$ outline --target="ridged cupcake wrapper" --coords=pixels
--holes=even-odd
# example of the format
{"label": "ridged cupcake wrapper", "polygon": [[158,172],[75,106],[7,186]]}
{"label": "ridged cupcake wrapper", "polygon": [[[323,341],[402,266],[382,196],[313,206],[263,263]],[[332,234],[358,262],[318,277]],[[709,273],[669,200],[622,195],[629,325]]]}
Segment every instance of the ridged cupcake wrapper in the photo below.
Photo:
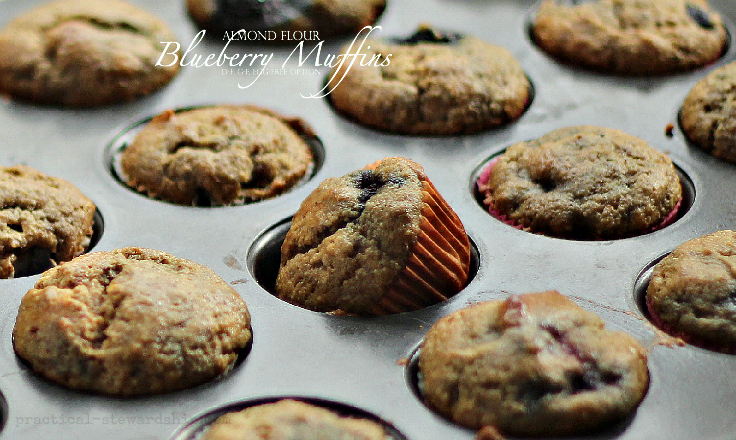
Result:
{"label": "ridged cupcake wrapper", "polygon": [[[649,228],[640,234],[629,235],[616,238],[628,238],[640,235],[651,233],[664,228],[675,222],[679,215],[683,200],[684,199],[680,198],[671,212],[658,224]],[[531,228],[526,227],[497,210],[494,205],[492,200],[484,200],[484,203],[490,215],[506,224],[523,231],[532,232]],[[496,157],[491,160],[481,172],[476,184],[479,191],[483,194],[482,187],[488,183],[491,170],[498,161],[500,157]]]}
{"label": "ridged cupcake wrapper", "polygon": [[372,312],[376,314],[386,314],[397,313],[420,309],[447,299],[460,291],[468,281],[470,262],[470,242],[461,221],[429,180],[424,180],[422,219],[419,235],[405,267],[383,296],[381,302],[375,306]]}

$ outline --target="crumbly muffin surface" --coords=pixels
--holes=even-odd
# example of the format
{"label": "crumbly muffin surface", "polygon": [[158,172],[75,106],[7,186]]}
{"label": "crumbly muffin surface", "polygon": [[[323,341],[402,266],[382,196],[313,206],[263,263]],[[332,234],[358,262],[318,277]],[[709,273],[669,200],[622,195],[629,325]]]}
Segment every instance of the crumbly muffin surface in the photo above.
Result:
{"label": "crumbly muffin surface", "polygon": [[516,120],[524,111],[530,99],[530,84],[520,64],[508,51],[471,36],[445,35],[426,27],[406,41],[397,43],[369,39],[363,45],[360,53],[365,55],[365,60],[378,59],[373,64],[365,66],[354,63],[343,63],[333,70],[328,86],[331,91],[328,96],[335,108],[362,124],[388,132],[417,135],[447,135],[478,132]]}
{"label": "crumbly muffin surface", "polygon": [[242,299],[230,286],[206,267],[159,251],[140,248],[125,248],[119,250],[86,254],[45,272],[22,300],[13,332],[15,352],[37,373],[54,382],[70,388],[123,396],[163,393],[192,387],[213,379],[230,370],[241,351],[251,340],[250,316]]}
{"label": "crumbly muffin surface", "polygon": [[646,300],[652,319],[666,331],[687,341],[706,348],[729,353],[736,353],[736,254],[736,232],[729,230],[723,230],[687,241],[678,247],[655,266],[647,289]]}
{"label": "crumbly muffin surface", "polygon": [[443,415],[463,426],[478,429],[484,426],[492,426],[505,434],[517,436],[550,436],[578,434],[601,428],[633,412],[646,393],[648,382],[647,354],[633,338],[623,333],[604,330],[604,323],[595,315],[582,309],[558,292],[550,291],[535,294],[513,295],[504,301],[491,301],[459,310],[441,319],[428,332],[421,348],[419,364],[421,389],[428,404]]}
{"label": "crumbly muffin surface", "polygon": [[121,163],[126,183],[137,190],[152,197],[183,205],[212,206],[240,204],[262,200],[283,193],[301,181],[312,166],[311,149],[302,136],[313,136],[311,129],[298,119],[286,119],[266,110],[247,106],[214,106],[179,112],[167,111],[154,118],[123,151]]}
{"label": "crumbly muffin surface", "polygon": [[281,298],[313,310],[326,312],[341,311],[360,314],[367,313],[376,305],[403,268],[417,239],[421,225],[423,170],[413,162],[400,158],[385,159],[375,170],[359,170],[338,178],[327,179],[306,198],[295,215],[281,249],[281,266],[276,283],[276,291]]}
{"label": "crumbly muffin surface", "polygon": [[664,154],[653,149],[644,141],[618,130],[589,126],[558,129],[535,140],[514,144],[503,153],[490,171],[488,182],[478,187],[484,195],[486,204],[532,231],[559,237],[578,239],[611,239],[644,233],[661,223],[675,208],[682,195],[681,182],[670,159]]}
{"label": "crumbly muffin surface", "polygon": [[60,0],[43,5],[11,21],[0,33],[0,91],[17,98],[39,103],[76,107],[88,107],[128,101],[153,92],[167,84],[178,72],[179,63],[171,63],[172,58],[161,61],[172,66],[156,66],[167,42],[177,41],[168,27],[159,19],[136,7],[118,0]]}
{"label": "crumbly muffin surface", "polygon": [[712,72],[696,84],[686,98],[681,108],[680,119],[682,128],[688,139],[701,148],[715,156],[736,163],[736,63],[731,63]]}
{"label": "crumbly muffin surface", "polygon": [[390,440],[382,426],[370,420],[341,416],[326,409],[298,401],[290,400],[283,400],[278,402],[250,407],[238,412],[228,413],[217,419],[204,434],[203,440]]}
{"label": "crumbly muffin surface", "polygon": [[45,175],[30,167],[20,166],[0,168],[0,278],[13,278],[17,273],[23,273],[40,262],[32,261],[42,253],[47,253],[50,261],[59,262],[70,260],[86,251],[93,233],[94,214],[96,209],[95,204],[69,182]]}
{"label": "crumbly muffin surface", "polygon": [[706,0],[603,0],[591,2],[561,2],[554,0],[543,0],[533,22],[533,36],[538,45],[547,52],[565,61],[610,73],[633,75],[665,74],[693,69],[718,59],[724,51],[728,36],[720,16],[710,9]]}
{"label": "crumbly muffin surface", "polygon": [[384,11],[386,0],[304,0],[285,2],[266,2],[255,0],[187,0],[187,7],[190,15],[198,25],[216,32],[238,30],[272,30],[276,32],[274,43],[297,44],[298,41],[283,38],[282,32],[305,32],[311,37],[315,31],[320,40],[330,37],[352,33],[357,33],[365,26],[373,24]]}

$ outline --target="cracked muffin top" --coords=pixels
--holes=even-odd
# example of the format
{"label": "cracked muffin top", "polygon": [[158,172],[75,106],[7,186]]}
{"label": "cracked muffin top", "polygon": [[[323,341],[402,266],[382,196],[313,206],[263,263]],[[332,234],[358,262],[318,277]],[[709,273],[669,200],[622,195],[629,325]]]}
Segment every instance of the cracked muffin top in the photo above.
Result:
{"label": "cracked muffin top", "polygon": [[167,42],[177,41],[164,22],[142,10],[119,0],[60,0],[40,6],[14,19],[0,33],[0,91],[16,98],[42,104],[76,107],[89,107],[128,101],[152,93],[167,84],[178,72],[179,64],[173,62],[173,54],[161,62],[171,66],[156,66]]}
{"label": "cracked muffin top", "polygon": [[61,179],[45,175],[30,167],[20,166],[0,168],[0,278],[11,278],[15,276],[26,276],[41,272],[56,263],[70,260],[86,251],[90,243],[93,232],[95,205],[72,184]]}
{"label": "cracked muffin top", "polygon": [[512,436],[551,436],[580,434],[603,428],[633,412],[646,393],[649,381],[646,352],[637,341],[625,333],[606,330],[600,318],[578,306],[566,297],[555,291],[519,295],[512,295],[508,299],[482,303],[459,310],[439,320],[426,335],[419,356],[420,388],[427,403],[444,416],[463,426],[476,429],[488,426]]}
{"label": "cracked muffin top", "polygon": [[427,178],[421,166],[405,158],[386,158],[364,169],[323,181],[304,201],[295,215],[281,248],[281,264],[276,283],[276,292],[281,299],[315,311],[364,315],[378,315],[415,310],[444,300],[460,291],[468,281],[470,260],[469,240],[461,222]]}
{"label": "cracked muffin top", "polygon": [[192,387],[216,378],[230,370],[251,339],[250,317],[244,301],[230,286],[207,267],[155,250],[140,248],[125,248],[108,252],[97,252],[84,255],[46,271],[22,299],[13,331],[15,352],[39,375],[66,387],[112,395],[126,396],[163,393]]}
{"label": "cracked muffin top", "polygon": [[315,137],[310,128],[300,120],[285,118],[267,110],[249,106],[234,106],[222,105],[178,112],[168,110],[153,118],[124,150],[121,159],[123,179],[128,186],[152,197],[177,204],[200,206],[221,206],[254,202],[281,194],[300,182],[311,170],[313,164],[311,150],[305,138]]}
{"label": "cracked muffin top", "polygon": [[655,265],[646,293],[646,303],[653,322],[665,331],[690,343],[712,350],[736,354],[736,232],[729,230],[723,230],[690,240],[682,244]]}
{"label": "cracked muffin top", "polygon": [[699,147],[720,158],[736,163],[736,63],[731,63],[712,72],[696,84],[689,93],[682,106],[680,114],[681,126],[688,139]]}
{"label": "cracked muffin top", "polygon": [[273,403],[252,406],[240,411],[226,414],[220,417],[205,431],[202,440],[390,440],[394,438],[387,434],[381,425],[371,420],[340,415],[324,408],[299,401],[286,399]]}
{"label": "cracked muffin top", "polygon": [[360,63],[344,62],[335,68],[326,87],[330,90],[328,97],[335,108],[360,123],[377,129],[395,133],[417,135],[449,135],[478,132],[516,120],[525,110],[531,99],[531,86],[519,62],[505,49],[491,45],[474,37],[440,32],[429,27],[421,27],[416,34],[404,40],[386,41],[368,39],[354,55],[365,55]]}
{"label": "cracked muffin top", "polygon": [[682,187],[673,163],[666,155],[650,147],[645,141],[618,130],[591,126],[578,126],[559,129],[534,140],[515,144],[507,148],[490,169],[487,182],[479,182],[479,190],[484,196],[486,205],[517,224],[533,232],[564,238],[585,240],[622,238],[649,232],[671,217],[682,197]]}
{"label": "cracked muffin top", "polygon": [[297,44],[299,39],[289,38],[284,39],[282,32],[305,32],[311,37],[315,31],[317,37],[312,40],[322,40],[329,37],[351,33],[357,33],[365,26],[373,24],[384,11],[386,0],[301,0],[279,1],[247,0],[186,0],[187,8],[191,17],[199,26],[216,32],[246,30],[270,30],[275,32],[274,39],[266,42]]}
{"label": "cracked muffin top", "polygon": [[543,0],[533,21],[532,30],[534,40],[542,49],[563,61],[609,73],[628,75],[648,75],[665,74],[689,70],[713,62],[721,56],[727,44],[728,36],[720,16],[710,9],[706,0],[603,0],[579,2],[561,2],[557,0]]}

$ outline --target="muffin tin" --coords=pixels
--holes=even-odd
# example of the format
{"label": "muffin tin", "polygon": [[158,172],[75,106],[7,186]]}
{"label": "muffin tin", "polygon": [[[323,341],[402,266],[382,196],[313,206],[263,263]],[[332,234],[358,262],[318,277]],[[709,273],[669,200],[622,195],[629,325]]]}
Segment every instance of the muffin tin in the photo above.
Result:
{"label": "muffin tin", "polygon": [[[161,92],[132,103],[88,110],[65,110],[0,100],[1,165],[25,164],[73,183],[98,205],[96,251],[135,245],[159,249],[211,267],[244,297],[253,318],[254,341],[246,358],[226,377],[190,390],[144,398],[121,399],[67,390],[35,375],[13,353],[11,334],[20,300],[39,275],[0,281],[0,382],[2,425],[0,439],[96,438],[194,440],[217,413],[283,397],[300,398],[350,414],[367,415],[385,423],[396,440],[472,440],[475,432],[456,426],[428,409],[417,395],[415,354],[425,333],[437,319],[463,306],[516,293],[556,289],[603,318],[609,328],[628,332],[648,347],[651,385],[635,415],[588,439],[731,439],[736,428],[735,357],[673,342],[647,322],[641,299],[651,265],[683,241],[721,229],[736,228],[736,167],[688,145],[677,124],[678,109],[690,88],[708,72],[736,59],[732,46],[717,63],[692,72],[655,78],[618,78],[557,63],[535,47],[528,35],[528,24],[536,4],[530,0],[389,0],[376,36],[405,36],[425,21],[443,29],[472,34],[513,52],[534,84],[535,98],[524,115],[515,123],[477,135],[446,137],[413,137],[392,135],[364,128],[335,113],[325,98],[303,98],[321,91],[328,68],[314,65],[315,54],[300,66],[293,46],[281,47],[257,43],[228,46],[229,52],[275,54],[267,72],[256,79],[251,70],[189,65]],[[465,289],[447,302],[414,312],[371,318],[334,316],[313,312],[283,302],[269,292],[269,280],[275,277],[278,247],[290,219],[303,199],[326,177],[339,176],[384,157],[399,155],[418,161],[464,223],[476,250],[474,276]],[[514,142],[531,139],[563,126],[590,124],[622,129],[669,153],[687,184],[690,208],[676,223],[662,230],[638,237],[612,241],[582,242],[551,238],[519,231],[489,216],[477,200],[473,184],[482,164]],[[212,208],[178,206],[147,198],[121,185],[114,172],[114,156],[130,128],[162,111],[218,103],[253,104],[306,120],[322,141],[313,178],[282,196],[250,205]],[[186,50],[198,31],[186,14],[184,1],[133,1],[168,22]],[[2,2],[0,25],[41,1]],[[711,5],[726,17],[730,34],[735,35],[736,5],[730,0],[710,0]],[[219,54],[225,42],[205,39],[192,47],[190,54]],[[324,42],[320,57],[336,52],[348,39]],[[671,136],[666,135],[668,123],[674,125]]]}

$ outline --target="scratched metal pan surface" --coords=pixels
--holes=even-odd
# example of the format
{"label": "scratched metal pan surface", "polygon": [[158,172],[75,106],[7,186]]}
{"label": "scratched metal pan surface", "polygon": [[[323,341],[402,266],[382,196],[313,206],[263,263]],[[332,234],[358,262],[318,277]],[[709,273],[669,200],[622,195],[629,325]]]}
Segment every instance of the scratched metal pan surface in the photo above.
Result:
{"label": "scratched metal pan surface", "polygon": [[[551,60],[532,44],[526,26],[536,4],[530,0],[390,0],[374,36],[406,36],[424,21],[455,32],[473,34],[508,49],[518,58],[535,86],[535,99],[518,122],[477,135],[432,138],[397,136],[366,129],[335,113],[324,98],[308,98],[321,90],[328,70],[312,57],[300,66],[296,56],[289,57],[297,42],[282,48],[260,42],[228,46],[227,54],[240,53],[260,62],[272,54],[264,75],[204,63],[208,54],[218,55],[226,42],[206,38],[196,44],[198,30],[187,16],[183,1],[133,0],[167,21],[190,54],[179,76],[161,92],[132,103],[87,110],[64,110],[0,100],[0,164],[25,164],[74,183],[97,204],[99,212],[97,251],[135,245],[158,249],[209,266],[241,294],[253,316],[254,341],[245,359],[226,377],[189,390],[150,397],[121,399],[68,390],[37,377],[13,352],[11,334],[20,300],[39,275],[0,281],[0,387],[3,426],[0,439],[195,439],[220,412],[285,397],[300,398],[350,414],[366,415],[383,422],[398,440],[472,440],[475,434],[442,418],[423,405],[414,388],[414,353],[426,331],[439,317],[478,301],[506,298],[509,294],[556,289],[602,317],[609,328],[627,331],[649,348],[650,389],[634,416],[607,430],[584,438],[614,440],[732,439],[736,430],[736,357],[689,346],[665,347],[642,311],[640,296],[651,264],[685,240],[717,230],[736,227],[736,167],[689,146],[677,126],[677,110],[692,85],[706,73],[735,59],[733,47],[717,63],[692,72],[658,78],[619,78],[576,69]],[[463,221],[476,249],[477,273],[465,289],[445,303],[414,312],[371,318],[329,316],[286,304],[271,294],[280,241],[298,204],[325,178],[344,174],[385,156],[406,156],[420,163]],[[687,187],[689,209],[675,224],[654,233],[624,240],[589,242],[562,240],[524,233],[491,218],[477,202],[472,185],[481,164],[514,142],[535,138],[559,127],[588,124],[623,129],[671,155]],[[176,206],[147,198],[124,187],[116,178],[114,157],[139,124],[161,111],[222,103],[250,103],[302,118],[313,127],[322,144],[314,148],[320,160],[312,179],[280,197],[250,205],[214,208]],[[38,2],[34,1],[0,0],[0,26]],[[711,0],[711,4],[727,18],[733,35],[736,7],[732,0]],[[350,38],[322,45],[320,57],[335,53]],[[664,135],[667,124],[674,124],[673,137]]]}

